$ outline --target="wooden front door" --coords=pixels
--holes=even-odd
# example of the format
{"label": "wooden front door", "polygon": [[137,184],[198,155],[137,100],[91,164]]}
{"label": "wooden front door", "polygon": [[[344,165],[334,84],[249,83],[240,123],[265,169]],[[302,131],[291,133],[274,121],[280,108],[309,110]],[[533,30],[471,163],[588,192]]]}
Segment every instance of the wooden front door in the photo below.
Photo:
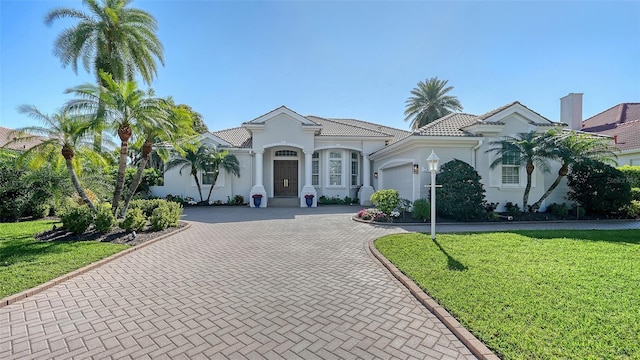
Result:
{"label": "wooden front door", "polygon": [[298,160],[274,160],[274,196],[279,197],[298,197]]}

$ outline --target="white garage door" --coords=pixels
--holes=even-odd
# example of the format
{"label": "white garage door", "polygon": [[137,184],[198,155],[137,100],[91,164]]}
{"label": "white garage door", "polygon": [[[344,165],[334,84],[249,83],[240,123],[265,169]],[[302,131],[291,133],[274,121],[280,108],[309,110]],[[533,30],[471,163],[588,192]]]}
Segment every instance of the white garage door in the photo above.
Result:
{"label": "white garage door", "polygon": [[398,190],[400,198],[413,201],[413,172],[411,164],[388,168],[383,170],[383,187],[386,189],[394,189]]}

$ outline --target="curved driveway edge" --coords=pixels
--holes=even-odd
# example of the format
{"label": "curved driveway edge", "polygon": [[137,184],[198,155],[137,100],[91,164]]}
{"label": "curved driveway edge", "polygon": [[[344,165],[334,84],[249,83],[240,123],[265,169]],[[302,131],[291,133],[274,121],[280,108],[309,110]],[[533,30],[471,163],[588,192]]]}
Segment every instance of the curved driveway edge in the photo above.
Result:
{"label": "curved driveway edge", "polygon": [[187,222],[184,226],[179,228],[169,233],[160,236],[156,238],[134,246],[87,265],[81,268],[60,276],[30,289],[25,290],[19,293],[11,295],[0,300],[0,308],[40,293],[54,286],[99,267],[125,255],[168,237],[172,235],[188,229],[191,225]]}
{"label": "curved driveway edge", "polygon": [[352,207],[272,209],[229,208],[186,208],[184,220],[192,225],[189,229],[124,256],[32,296],[0,309],[0,359],[90,358],[95,359],[145,358],[260,359],[476,359],[469,349],[434,315],[414,298],[367,250],[369,241],[387,234],[403,232],[401,228],[381,229],[351,221]]}
{"label": "curved driveway edge", "polygon": [[423,291],[420,287],[402,272],[376,249],[374,244],[375,240],[369,240],[369,249],[374,256],[386,267],[393,276],[397,279],[430,311],[442,321],[444,325],[456,335],[471,351],[474,355],[483,360],[499,360],[499,357],[492,352],[489,348],[466,329],[440,305]]}

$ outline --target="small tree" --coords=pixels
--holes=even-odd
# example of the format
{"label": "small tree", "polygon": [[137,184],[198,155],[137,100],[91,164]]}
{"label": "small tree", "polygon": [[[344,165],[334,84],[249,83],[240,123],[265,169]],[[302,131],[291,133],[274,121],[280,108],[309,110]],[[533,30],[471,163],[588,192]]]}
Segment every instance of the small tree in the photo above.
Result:
{"label": "small tree", "polygon": [[578,202],[588,213],[608,215],[618,212],[623,206],[628,205],[631,201],[631,193],[630,186],[625,176],[621,171],[603,163],[595,161],[587,160],[573,165],[573,169],[568,175],[568,185],[571,188],[567,195],[568,199]]}
{"label": "small tree", "polygon": [[437,184],[442,184],[441,188],[437,189],[436,200],[436,207],[439,214],[459,220],[466,221],[480,219],[484,214],[485,190],[480,177],[476,170],[467,163],[457,159],[455,159],[443,165],[436,178]]}

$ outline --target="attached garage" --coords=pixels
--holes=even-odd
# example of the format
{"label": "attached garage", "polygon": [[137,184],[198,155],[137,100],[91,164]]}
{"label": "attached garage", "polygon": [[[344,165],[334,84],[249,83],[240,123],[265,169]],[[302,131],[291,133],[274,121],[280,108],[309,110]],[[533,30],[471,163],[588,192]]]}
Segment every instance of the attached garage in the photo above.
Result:
{"label": "attached garage", "polygon": [[407,164],[398,166],[386,168],[381,170],[382,174],[382,180],[381,189],[394,189],[398,190],[400,198],[413,201],[413,184],[414,178],[412,164]]}

